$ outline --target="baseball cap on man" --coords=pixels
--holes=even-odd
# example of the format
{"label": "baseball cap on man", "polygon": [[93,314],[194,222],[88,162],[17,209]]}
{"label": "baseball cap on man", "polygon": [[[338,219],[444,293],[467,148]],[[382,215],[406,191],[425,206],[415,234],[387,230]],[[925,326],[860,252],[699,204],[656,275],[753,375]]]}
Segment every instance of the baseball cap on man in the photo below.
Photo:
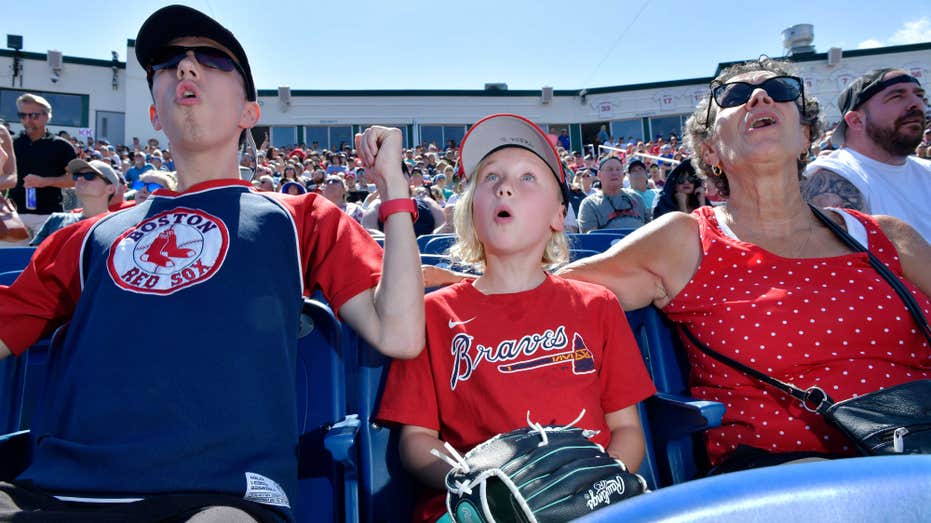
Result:
{"label": "baseball cap on man", "polygon": [[72,160],[67,164],[66,169],[68,173],[73,174],[87,170],[91,170],[116,187],[120,185],[119,178],[110,165],[102,161],[94,160],[88,162],[82,159],[77,158]]}
{"label": "baseball cap on man", "polygon": [[546,134],[538,126],[528,119],[518,115],[501,113],[490,115],[476,122],[465,135],[460,146],[459,164],[461,172],[467,179],[472,176],[479,163],[486,157],[500,149],[508,147],[518,147],[528,150],[541,158],[553,173],[558,182],[564,203],[568,201],[568,188],[565,182],[565,176],[559,156],[554,145]]}
{"label": "baseball cap on man", "polygon": [[630,172],[633,168],[638,166],[644,169],[645,170],[647,170],[647,167],[644,162],[638,159],[634,159],[629,162],[627,166],[627,171]]}
{"label": "baseball cap on man", "polygon": [[[159,50],[167,46],[175,39],[185,37],[201,37],[208,38],[229,49],[242,69],[247,101],[256,101],[257,94],[250,66],[243,47],[230,31],[205,14],[189,7],[180,5],[170,5],[156,11],[144,22],[137,35],[135,42],[135,53],[138,61],[144,70],[152,65],[154,58]],[[151,89],[151,78],[149,84]]]}
{"label": "baseball cap on man", "polygon": [[845,141],[846,123],[843,117],[849,112],[855,110],[885,88],[898,83],[910,83],[921,84],[916,78],[906,73],[884,80],[883,79],[887,73],[901,70],[894,68],[882,68],[873,70],[854,80],[842,91],[838,98],[838,104],[841,114],[841,119],[833,133],[831,141],[836,145],[842,145]]}

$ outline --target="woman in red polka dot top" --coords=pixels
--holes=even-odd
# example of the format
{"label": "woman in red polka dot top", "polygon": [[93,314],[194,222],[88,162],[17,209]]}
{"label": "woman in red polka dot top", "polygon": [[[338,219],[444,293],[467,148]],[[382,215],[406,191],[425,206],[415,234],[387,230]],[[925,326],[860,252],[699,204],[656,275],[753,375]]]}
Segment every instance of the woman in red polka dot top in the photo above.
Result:
{"label": "woman in red polka dot top", "polygon": [[[818,385],[838,401],[905,382],[931,377],[931,350],[900,298],[869,264],[865,253],[852,253],[811,211],[800,194],[799,176],[807,160],[811,137],[820,136],[818,102],[804,96],[802,80],[788,75],[787,64],[765,59],[730,67],[711,83],[712,96],[698,106],[686,126],[696,168],[728,196],[725,206],[700,208],[689,214],[672,212],[640,228],[604,254],[576,262],[563,270],[563,276],[599,283],[613,289],[626,311],[654,304],[676,322],[683,323],[706,345],[747,365],[802,388]],[[789,396],[718,362],[688,344],[693,396],[726,404],[722,426],[707,432],[707,449],[713,466],[725,462],[724,470],[785,462],[812,455],[854,455],[853,445],[817,414],[809,412]],[[872,216],[840,209],[826,212],[901,278],[927,315],[931,307],[931,248],[908,224],[888,216]]]}

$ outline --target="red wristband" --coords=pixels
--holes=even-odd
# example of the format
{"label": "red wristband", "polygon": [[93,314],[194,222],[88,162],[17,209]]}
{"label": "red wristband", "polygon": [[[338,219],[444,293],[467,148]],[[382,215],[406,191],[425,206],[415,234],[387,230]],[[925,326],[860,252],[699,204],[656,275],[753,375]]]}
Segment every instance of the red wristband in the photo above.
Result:
{"label": "red wristband", "polygon": [[412,217],[412,221],[416,221],[418,217],[418,212],[417,207],[413,199],[407,198],[400,198],[384,201],[382,202],[379,208],[379,220],[383,223],[385,223],[388,216],[396,213],[409,212]]}

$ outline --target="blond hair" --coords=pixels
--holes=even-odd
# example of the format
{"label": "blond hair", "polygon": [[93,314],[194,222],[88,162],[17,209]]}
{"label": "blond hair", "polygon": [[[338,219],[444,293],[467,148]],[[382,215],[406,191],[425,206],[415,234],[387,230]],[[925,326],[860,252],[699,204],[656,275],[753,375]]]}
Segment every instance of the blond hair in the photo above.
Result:
{"label": "blond hair", "polygon": [[52,114],[52,108],[49,102],[44,97],[30,93],[26,93],[17,98],[16,103],[17,109],[21,111],[22,109],[22,104],[27,103],[33,103],[42,107],[51,120]]}
{"label": "blond hair", "polygon": [[[486,258],[484,248],[475,231],[473,224],[473,203],[478,175],[486,164],[488,156],[477,165],[473,173],[467,173],[468,179],[467,186],[461,197],[456,203],[456,211],[454,215],[454,221],[457,238],[455,243],[449,249],[450,256],[457,262],[474,268],[481,271],[485,270]],[[569,249],[567,237],[563,231],[552,231],[551,235],[541,258],[541,267],[547,271],[567,262]]]}

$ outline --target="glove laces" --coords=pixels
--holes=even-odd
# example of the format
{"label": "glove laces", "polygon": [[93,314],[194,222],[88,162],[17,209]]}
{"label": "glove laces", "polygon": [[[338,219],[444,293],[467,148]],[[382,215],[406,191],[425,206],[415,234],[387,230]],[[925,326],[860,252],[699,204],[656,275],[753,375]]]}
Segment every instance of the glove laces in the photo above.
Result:
{"label": "glove laces", "polygon": [[[548,439],[547,430],[538,422],[533,422],[530,417],[530,411],[528,410],[526,414],[526,420],[529,427],[540,435],[542,441],[537,445],[540,447],[548,445]],[[577,418],[567,425],[561,427],[551,428],[550,431],[554,431],[565,430],[571,428],[583,418],[587,410],[583,408]]]}

